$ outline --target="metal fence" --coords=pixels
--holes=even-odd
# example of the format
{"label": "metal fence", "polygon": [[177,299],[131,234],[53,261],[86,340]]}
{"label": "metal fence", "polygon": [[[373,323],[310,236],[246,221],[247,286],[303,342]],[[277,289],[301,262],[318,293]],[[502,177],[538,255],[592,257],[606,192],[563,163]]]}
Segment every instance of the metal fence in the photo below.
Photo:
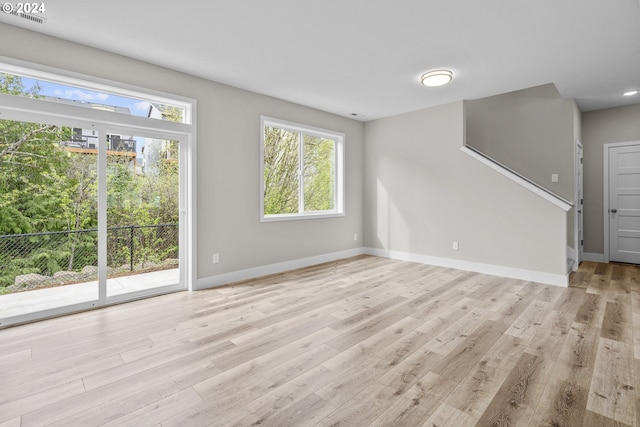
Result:
{"label": "metal fence", "polygon": [[[66,284],[97,280],[97,272],[98,236],[97,229],[84,230],[4,235],[0,236],[0,294],[16,292]],[[179,229],[178,224],[140,225],[112,227],[107,228],[107,260],[108,276],[112,276],[134,272],[151,271],[178,267]]]}

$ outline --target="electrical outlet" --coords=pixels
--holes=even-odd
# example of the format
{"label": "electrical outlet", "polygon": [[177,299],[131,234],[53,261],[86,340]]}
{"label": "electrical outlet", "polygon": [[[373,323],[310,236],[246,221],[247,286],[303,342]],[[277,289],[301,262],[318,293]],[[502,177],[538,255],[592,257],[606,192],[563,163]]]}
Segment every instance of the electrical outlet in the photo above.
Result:
{"label": "electrical outlet", "polygon": [[558,174],[552,174],[551,177],[551,182],[556,183],[559,181],[559,177]]}
{"label": "electrical outlet", "polygon": [[212,257],[212,261],[214,264],[219,263],[219,255],[218,253],[214,253]]}
{"label": "electrical outlet", "polygon": [[457,241],[453,241],[452,244],[452,249],[456,251],[459,250],[459,242]]}

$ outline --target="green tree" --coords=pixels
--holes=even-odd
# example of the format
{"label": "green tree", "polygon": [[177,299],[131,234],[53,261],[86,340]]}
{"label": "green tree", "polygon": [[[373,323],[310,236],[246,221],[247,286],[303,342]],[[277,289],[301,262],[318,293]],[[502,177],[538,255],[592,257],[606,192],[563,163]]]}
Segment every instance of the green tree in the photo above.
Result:
{"label": "green tree", "polygon": [[[299,170],[302,169],[302,180],[304,187],[304,211],[322,211],[334,209],[335,175],[335,144],[333,140],[307,135],[275,127],[266,127],[264,142],[264,214],[280,214],[295,213],[299,212],[300,182]],[[303,151],[302,167],[300,164],[300,136],[303,141]]]}
{"label": "green tree", "polygon": [[[107,209],[108,227],[144,226],[163,224],[176,224],[179,220],[179,181],[178,142],[150,139],[145,147],[148,152],[157,152],[159,157],[154,160],[154,167],[146,173],[139,173],[124,156],[108,156],[107,190],[108,194]],[[132,240],[135,247],[133,263],[145,268],[148,261],[159,262],[168,257],[177,258],[178,241],[170,236],[177,236],[177,228],[169,229],[149,227],[113,230],[113,235],[122,235],[132,232],[134,237],[128,234],[126,238],[115,239],[111,238],[108,245],[108,265],[120,266],[131,262],[130,255]],[[127,244],[118,246],[118,240]]]}
{"label": "green tree", "polygon": [[[95,266],[97,261],[97,234],[94,230],[97,226],[97,158],[95,153],[80,153],[69,150],[61,142],[70,141],[73,133],[72,128],[0,119],[0,236],[44,232],[73,231],[68,233],[6,238],[0,238],[0,294],[5,286],[12,285],[16,275],[31,273],[50,275],[60,270],[79,270],[88,265]],[[107,155],[107,227],[148,225],[178,222],[179,184],[178,161],[179,145],[177,141],[163,141],[154,175],[139,174],[129,156]],[[174,239],[168,239],[156,227],[141,230],[138,237],[136,258],[143,263],[149,260],[160,261],[167,257],[177,258],[177,228]],[[39,97],[39,87],[25,88],[19,76],[0,74],[0,92],[21,96]],[[130,239],[115,238],[108,241],[108,256],[113,258],[115,264],[108,260],[111,266],[128,259]],[[182,121],[182,109],[170,107],[161,111],[167,120]]]}
{"label": "green tree", "polygon": [[[0,235],[6,235],[53,231],[68,229],[72,222],[70,207],[73,199],[73,187],[70,183],[68,173],[71,160],[69,154],[60,149],[60,141],[69,140],[72,130],[65,127],[0,119]],[[11,285],[16,274],[39,273],[51,274],[66,267],[65,262],[69,252],[66,242],[50,236],[44,236],[34,244],[33,238],[1,239],[0,244],[0,291],[3,286]],[[25,89],[19,76],[0,74],[0,92],[18,96],[39,97],[39,86]]]}
{"label": "green tree", "polygon": [[163,120],[176,122],[181,123],[183,122],[183,109],[173,106],[162,104],[158,104],[154,103],[153,105],[161,114]]}
{"label": "green tree", "polygon": [[275,127],[266,127],[264,139],[264,214],[285,214],[298,212],[299,200],[299,181],[298,177],[299,163],[298,133]]}
{"label": "green tree", "polygon": [[179,141],[166,141],[163,145],[161,152],[161,158],[158,165],[158,175],[154,182],[148,182],[151,187],[149,193],[152,194],[156,209],[156,216],[164,223],[178,223],[179,205]]}
{"label": "green tree", "polygon": [[[0,234],[11,234],[58,230],[66,223],[64,204],[59,202],[60,198],[65,198],[66,185],[60,185],[60,178],[65,175],[69,158],[59,147],[59,141],[69,139],[71,132],[69,128],[7,120],[0,120],[0,192],[3,196],[0,200]],[[21,77],[3,74],[0,77],[0,92],[12,94],[24,94],[37,97],[38,86],[27,90],[23,89]]]}
{"label": "green tree", "polygon": [[335,146],[334,141],[318,137],[304,135],[304,185],[305,189],[304,193],[305,211],[324,211],[334,209],[335,169],[334,161],[335,157]]}

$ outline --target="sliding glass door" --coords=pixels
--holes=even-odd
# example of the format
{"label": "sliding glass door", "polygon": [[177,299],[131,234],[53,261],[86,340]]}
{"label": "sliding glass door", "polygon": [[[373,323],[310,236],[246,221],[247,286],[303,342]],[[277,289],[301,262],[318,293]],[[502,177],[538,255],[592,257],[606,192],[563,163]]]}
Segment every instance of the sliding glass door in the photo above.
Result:
{"label": "sliding glass door", "polygon": [[123,298],[177,288],[180,282],[180,157],[180,140],[147,136],[125,130],[114,131],[110,129],[107,134],[106,203],[107,283],[106,292],[107,298]]}
{"label": "sliding glass door", "polygon": [[97,160],[99,133],[94,131],[86,135],[79,134],[73,125],[59,125],[11,120],[0,120],[0,326],[11,318],[27,318],[37,312],[55,314],[69,308],[90,307],[98,303],[99,297],[98,274],[98,173]]}
{"label": "sliding glass door", "polygon": [[116,128],[81,122],[55,124],[0,119],[0,327],[31,320],[186,288],[185,275],[180,273],[184,257],[184,224],[180,217],[185,214],[184,174],[184,136],[167,132],[142,130],[128,127]]}
{"label": "sliding glass door", "polygon": [[64,74],[58,75],[49,70],[36,70],[5,63],[0,65],[0,327],[192,287],[194,276],[193,247],[186,230],[192,230],[193,176],[190,166],[195,147],[192,123],[193,101],[158,92],[111,86],[108,82],[95,82]]}

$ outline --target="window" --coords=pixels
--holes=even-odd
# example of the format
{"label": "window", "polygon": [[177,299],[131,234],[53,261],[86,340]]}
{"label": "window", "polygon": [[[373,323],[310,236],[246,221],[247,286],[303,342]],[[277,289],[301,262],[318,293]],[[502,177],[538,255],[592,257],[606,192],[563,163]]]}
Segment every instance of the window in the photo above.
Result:
{"label": "window", "polygon": [[[195,247],[187,231],[193,227],[195,216],[192,192],[195,182],[192,167],[195,154],[192,119],[196,101],[152,91],[148,94],[144,88],[112,86],[103,80],[94,84],[91,77],[61,74],[9,64],[0,64],[0,327],[35,319],[193,287],[195,276]],[[17,304],[5,304],[5,294],[20,292],[26,297]],[[37,295],[53,286],[56,290],[43,299]],[[133,276],[137,279],[123,287],[121,280]],[[153,275],[153,280],[147,284],[142,275]]]}
{"label": "window", "polygon": [[189,123],[190,119],[189,104],[183,103],[146,93],[142,93],[101,84],[83,81],[49,73],[30,70],[2,63],[0,67],[0,78],[2,79],[3,93],[65,104],[78,106],[125,114],[181,123]]}
{"label": "window", "polygon": [[313,218],[343,215],[344,147],[344,134],[270,118],[261,117],[261,134],[261,221],[270,221]]}

